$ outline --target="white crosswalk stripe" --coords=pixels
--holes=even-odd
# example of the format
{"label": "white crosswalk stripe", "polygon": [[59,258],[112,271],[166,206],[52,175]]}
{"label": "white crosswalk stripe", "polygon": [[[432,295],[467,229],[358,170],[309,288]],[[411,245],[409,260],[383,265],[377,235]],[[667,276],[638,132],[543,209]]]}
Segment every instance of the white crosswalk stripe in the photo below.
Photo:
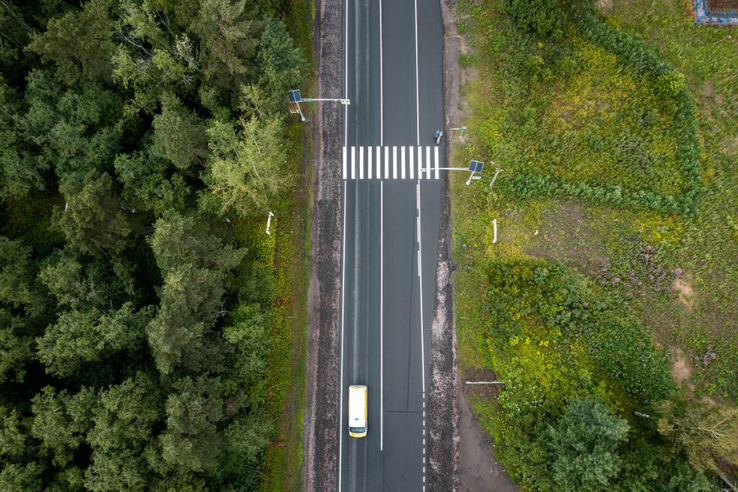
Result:
{"label": "white crosswalk stripe", "polygon": [[350,146],[343,148],[342,156],[343,160],[342,170],[344,179],[403,179],[434,179],[440,179],[440,156],[439,147],[435,146]]}

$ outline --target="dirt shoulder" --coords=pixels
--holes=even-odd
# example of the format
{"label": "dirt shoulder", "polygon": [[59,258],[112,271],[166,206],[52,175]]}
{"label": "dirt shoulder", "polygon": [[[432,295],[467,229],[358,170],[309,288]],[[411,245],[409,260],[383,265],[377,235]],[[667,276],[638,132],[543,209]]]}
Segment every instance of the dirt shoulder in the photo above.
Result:
{"label": "dirt shoulder", "polygon": [[[337,489],[337,471],[339,372],[339,325],[341,218],[339,161],[342,121],[340,105],[317,105],[312,115],[314,151],[313,156],[313,183],[311,237],[312,251],[308,308],[309,316],[307,332],[307,400],[305,420],[303,475],[302,484],[305,491],[332,491]],[[327,88],[342,87],[341,22],[342,6],[340,0],[316,0],[313,45],[316,63],[315,88],[317,94],[330,92]]]}

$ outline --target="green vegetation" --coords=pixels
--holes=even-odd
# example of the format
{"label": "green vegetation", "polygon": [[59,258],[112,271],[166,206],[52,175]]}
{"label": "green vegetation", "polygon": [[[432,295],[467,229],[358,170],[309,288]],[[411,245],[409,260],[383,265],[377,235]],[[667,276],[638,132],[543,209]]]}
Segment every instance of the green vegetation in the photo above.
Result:
{"label": "green vegetation", "polygon": [[[459,5],[460,29],[474,50],[463,57],[481,76],[463,89],[469,96],[468,137],[453,148],[453,158],[461,163],[471,158],[494,161],[504,170],[490,190],[490,173],[479,186],[465,186],[462,178],[452,180],[452,205],[456,274],[457,329],[461,369],[466,375],[491,370],[506,385],[497,393],[474,388],[467,393],[484,429],[496,439],[496,455],[523,490],[717,490],[716,471],[728,472],[735,463],[738,422],[733,406],[738,393],[734,293],[738,287],[738,264],[735,257],[738,175],[731,164],[738,156],[732,130],[738,120],[738,50],[725,31],[707,31],[685,15],[690,2],[606,2],[608,10],[602,13],[592,3],[557,0],[487,0],[480,5],[466,0]],[[498,242],[493,243],[492,220],[498,219]]]}
{"label": "green vegetation", "polygon": [[[146,0],[64,2],[5,2],[0,9],[0,200],[0,490],[221,490],[294,489],[299,485],[300,419],[304,390],[305,263],[303,254],[308,191],[296,185],[305,170],[302,126],[289,124],[282,106],[286,89],[304,84],[311,65],[305,6],[298,2],[267,0],[211,0],[162,2]],[[269,210],[279,218],[270,237],[263,232]],[[299,422],[285,422],[285,411]]]}

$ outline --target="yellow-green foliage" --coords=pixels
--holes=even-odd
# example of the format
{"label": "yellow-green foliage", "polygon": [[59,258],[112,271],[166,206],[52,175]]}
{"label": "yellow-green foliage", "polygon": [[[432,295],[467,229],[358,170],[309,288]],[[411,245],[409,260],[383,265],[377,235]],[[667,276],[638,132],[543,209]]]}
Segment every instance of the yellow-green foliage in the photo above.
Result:
{"label": "yellow-green foliage", "polygon": [[474,13],[471,22],[475,31],[488,33],[472,40],[488,70],[473,89],[474,117],[470,124],[472,138],[480,150],[509,170],[499,185],[524,198],[538,195],[564,195],[628,207],[635,206],[690,215],[695,213],[702,184],[693,102],[682,74],[669,67],[638,40],[621,34],[585,9],[562,26],[564,34],[539,40],[529,37],[501,12],[506,2],[489,0],[483,7],[463,5]]}

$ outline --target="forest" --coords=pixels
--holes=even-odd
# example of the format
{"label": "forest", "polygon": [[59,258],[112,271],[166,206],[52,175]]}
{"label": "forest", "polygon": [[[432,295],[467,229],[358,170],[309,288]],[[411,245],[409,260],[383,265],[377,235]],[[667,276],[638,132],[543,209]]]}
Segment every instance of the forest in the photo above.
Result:
{"label": "forest", "polygon": [[264,456],[275,426],[267,411],[270,394],[270,335],[276,286],[271,239],[263,232],[267,211],[297,184],[285,108],[285,92],[302,84],[306,55],[287,29],[291,3],[284,0],[41,0],[36,2],[0,1],[0,490],[6,491],[253,490],[262,486]]}

